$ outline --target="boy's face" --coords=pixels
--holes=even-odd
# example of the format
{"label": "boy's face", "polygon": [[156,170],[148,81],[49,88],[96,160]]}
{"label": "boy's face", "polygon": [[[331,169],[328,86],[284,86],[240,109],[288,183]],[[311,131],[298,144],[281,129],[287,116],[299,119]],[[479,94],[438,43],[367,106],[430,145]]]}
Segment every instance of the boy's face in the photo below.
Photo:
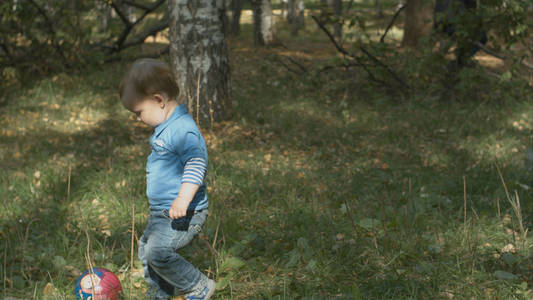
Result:
{"label": "boy's face", "polygon": [[136,114],[137,120],[142,122],[152,127],[156,127],[165,121],[167,117],[167,112],[165,109],[165,101],[157,97],[148,97],[139,102],[132,107],[131,111]]}

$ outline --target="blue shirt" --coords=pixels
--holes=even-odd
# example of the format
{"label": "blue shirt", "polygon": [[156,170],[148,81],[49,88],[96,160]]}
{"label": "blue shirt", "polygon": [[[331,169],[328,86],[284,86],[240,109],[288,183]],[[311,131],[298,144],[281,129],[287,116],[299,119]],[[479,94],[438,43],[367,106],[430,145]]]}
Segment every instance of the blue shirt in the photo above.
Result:
{"label": "blue shirt", "polygon": [[[155,128],[154,132],[149,141],[152,149],[152,151],[148,158],[146,168],[147,176],[147,195],[151,210],[158,210],[169,209],[173,200],[177,197],[180,189],[185,165],[188,160],[192,158],[202,158],[208,161],[206,145],[204,140],[195,122],[189,114],[185,104],[182,104],[177,107],[169,118]],[[190,204],[187,210],[200,210],[208,207],[208,203],[205,183],[202,183]]]}

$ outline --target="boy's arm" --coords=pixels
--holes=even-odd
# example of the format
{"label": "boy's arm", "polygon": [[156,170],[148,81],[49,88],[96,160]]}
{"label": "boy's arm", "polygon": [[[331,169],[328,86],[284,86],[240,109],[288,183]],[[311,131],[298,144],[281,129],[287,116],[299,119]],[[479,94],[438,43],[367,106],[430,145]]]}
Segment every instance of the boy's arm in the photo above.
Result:
{"label": "boy's arm", "polygon": [[183,182],[180,189],[178,196],[173,201],[170,208],[169,213],[170,218],[175,219],[186,216],[187,210],[189,205],[200,186],[200,185],[192,183],[187,182]]}
{"label": "boy's arm", "polygon": [[169,216],[173,219],[177,219],[186,215],[188,206],[193,199],[200,186],[202,185],[207,169],[207,163],[204,158],[196,157],[197,158],[192,158],[185,163],[181,186],[178,195],[172,202],[169,212]]}

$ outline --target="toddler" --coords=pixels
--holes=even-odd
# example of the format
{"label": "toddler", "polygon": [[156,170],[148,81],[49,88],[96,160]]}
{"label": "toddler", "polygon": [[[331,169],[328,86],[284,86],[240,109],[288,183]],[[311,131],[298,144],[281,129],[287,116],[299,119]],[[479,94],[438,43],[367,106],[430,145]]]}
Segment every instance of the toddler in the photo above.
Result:
{"label": "toddler", "polygon": [[138,120],[154,128],[154,132],[149,140],[151,152],[147,159],[146,172],[147,188],[146,193],[149,201],[150,213],[148,223],[139,243],[139,257],[143,264],[146,280],[151,287],[149,294],[150,299],[166,299],[177,294],[183,294],[186,299],[209,299],[215,291],[215,283],[175,251],[185,246],[199,233],[208,213],[208,199],[204,180],[208,164],[208,157],[204,139],[184,104],[178,105],[176,100],[180,90],[170,69],[166,63],[153,59],[141,59],[134,62],[124,76],[120,84],[120,99],[125,108],[136,114]]}

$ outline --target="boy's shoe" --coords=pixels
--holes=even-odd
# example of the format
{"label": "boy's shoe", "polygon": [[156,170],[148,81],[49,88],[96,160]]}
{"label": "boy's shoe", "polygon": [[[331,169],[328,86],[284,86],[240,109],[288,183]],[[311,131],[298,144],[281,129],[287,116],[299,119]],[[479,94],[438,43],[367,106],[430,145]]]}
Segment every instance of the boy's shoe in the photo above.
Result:
{"label": "boy's shoe", "polygon": [[211,298],[211,297],[214,293],[216,288],[216,282],[208,278],[206,286],[203,290],[199,291],[192,292],[183,296],[187,300],[207,300]]}

